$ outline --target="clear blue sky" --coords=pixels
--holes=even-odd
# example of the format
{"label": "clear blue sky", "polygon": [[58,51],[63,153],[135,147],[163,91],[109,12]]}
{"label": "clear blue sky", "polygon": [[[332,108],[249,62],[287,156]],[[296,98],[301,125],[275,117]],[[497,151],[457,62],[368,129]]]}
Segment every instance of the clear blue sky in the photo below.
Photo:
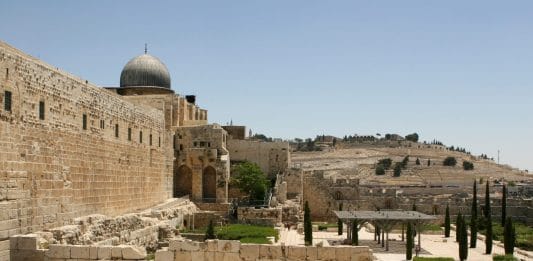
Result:
{"label": "clear blue sky", "polygon": [[129,59],[142,53],[146,41],[150,52],[165,62],[171,73],[173,90],[181,94],[197,94],[198,104],[209,110],[210,122],[242,124],[250,126],[254,132],[282,138],[309,137],[319,134],[333,135],[418,132],[424,140],[438,139],[446,144],[465,147],[476,154],[485,153],[494,158],[501,149],[501,162],[533,171],[533,1],[395,1],[252,1],[17,1],[0,1],[0,39],[51,64],[103,86],[118,86],[121,69]]}

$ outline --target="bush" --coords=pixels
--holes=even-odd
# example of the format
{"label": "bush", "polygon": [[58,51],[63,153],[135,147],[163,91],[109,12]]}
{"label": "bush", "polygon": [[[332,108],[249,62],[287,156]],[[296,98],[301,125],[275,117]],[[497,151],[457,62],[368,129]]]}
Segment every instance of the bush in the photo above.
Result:
{"label": "bush", "polygon": [[405,156],[401,163],[401,167],[405,169],[406,168],[409,161],[409,156]]}
{"label": "bush", "polygon": [[385,169],[385,170],[389,169],[392,165],[392,160],[390,158],[387,158],[379,160],[377,164],[380,165],[382,165]]}
{"label": "bush", "polygon": [[519,260],[512,255],[496,255],[493,257],[493,261],[517,261]]}
{"label": "bush", "polygon": [[456,161],[455,157],[448,157],[443,161],[443,165],[446,166],[455,166],[457,163],[457,159]]}
{"label": "bush", "polygon": [[404,164],[400,163],[396,163],[394,168],[394,172],[393,176],[395,177],[399,177],[401,175],[402,169],[402,165]]}
{"label": "bush", "polygon": [[279,237],[278,231],[272,227],[264,226],[253,225],[239,224],[233,224],[231,225],[217,228],[217,238],[227,240],[239,240],[243,243],[262,243],[260,244],[271,243],[266,237],[273,237],[277,240]]}
{"label": "bush", "polygon": [[448,257],[416,257],[412,260],[415,261],[454,261],[454,258]]}
{"label": "bush", "polygon": [[463,169],[468,171],[469,170],[473,170],[474,168],[474,164],[472,162],[468,161],[463,161]]}
{"label": "bush", "polygon": [[418,142],[419,138],[419,135],[416,133],[412,133],[414,134],[410,134],[406,136],[405,137],[406,140],[414,142]]}
{"label": "bush", "polygon": [[375,174],[378,175],[384,175],[385,173],[385,167],[383,166],[384,165],[378,164],[376,168]]}

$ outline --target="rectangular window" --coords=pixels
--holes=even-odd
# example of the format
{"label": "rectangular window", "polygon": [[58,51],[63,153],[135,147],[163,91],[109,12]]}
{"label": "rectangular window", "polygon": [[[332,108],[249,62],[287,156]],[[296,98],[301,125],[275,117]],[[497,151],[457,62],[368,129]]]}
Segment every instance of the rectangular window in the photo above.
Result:
{"label": "rectangular window", "polygon": [[105,121],[104,120],[100,120],[100,128],[103,129],[105,128]]}
{"label": "rectangular window", "polygon": [[115,124],[115,137],[118,138],[119,136],[119,125],[117,124]]}
{"label": "rectangular window", "polygon": [[131,128],[128,128],[128,141],[131,141]]}
{"label": "rectangular window", "polygon": [[44,120],[45,118],[45,105],[44,101],[40,101],[39,104],[39,118],[40,120]]}
{"label": "rectangular window", "polygon": [[161,147],[161,139],[162,138],[158,137],[158,146]]}
{"label": "rectangular window", "polygon": [[152,134],[150,134],[149,137],[149,145],[152,146]]}
{"label": "rectangular window", "polygon": [[193,147],[197,147],[197,142],[193,142]]}
{"label": "rectangular window", "polygon": [[5,91],[4,100],[4,110],[7,111],[11,111],[12,103],[12,93],[9,91]]}
{"label": "rectangular window", "polygon": [[82,116],[82,126],[83,130],[87,130],[87,116],[88,115],[84,114]]}
{"label": "rectangular window", "polygon": [[143,142],[143,138],[142,131],[140,131],[139,134],[139,143],[142,143]]}
{"label": "rectangular window", "polygon": [[9,79],[9,68],[6,68],[6,75],[5,76],[6,80]]}

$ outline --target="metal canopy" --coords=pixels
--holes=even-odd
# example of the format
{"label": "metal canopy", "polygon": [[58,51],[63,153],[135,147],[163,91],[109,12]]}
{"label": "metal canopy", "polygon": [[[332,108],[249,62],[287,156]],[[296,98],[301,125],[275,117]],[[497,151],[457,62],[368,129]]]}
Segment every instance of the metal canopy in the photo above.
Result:
{"label": "metal canopy", "polygon": [[356,220],[361,221],[375,222],[384,221],[416,221],[418,222],[423,221],[427,221],[431,220],[436,219],[436,217],[415,211],[393,210],[383,210],[381,211],[334,211],[337,217],[338,218],[344,221],[352,221]]}

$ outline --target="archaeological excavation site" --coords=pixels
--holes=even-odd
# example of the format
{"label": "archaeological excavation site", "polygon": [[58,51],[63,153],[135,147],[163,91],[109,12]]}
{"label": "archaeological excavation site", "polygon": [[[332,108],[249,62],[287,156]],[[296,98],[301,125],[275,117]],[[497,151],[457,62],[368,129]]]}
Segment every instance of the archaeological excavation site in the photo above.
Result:
{"label": "archaeological excavation site", "polygon": [[[86,79],[73,75],[0,41],[0,261],[56,261],[125,260],[187,261],[196,260],[237,261],[276,260],[330,260],[353,261],[390,260],[388,254],[404,255],[407,241],[414,237],[416,254],[448,256],[446,249],[457,247],[453,240],[444,236],[446,217],[461,214],[470,218],[475,200],[481,213],[489,208],[492,220],[499,222],[507,216],[529,228],[533,226],[533,180],[527,171],[515,169],[482,155],[473,155],[463,149],[449,147],[437,141],[418,141],[418,135],[350,136],[340,137],[320,135],[308,140],[283,140],[252,133],[248,127],[230,124],[222,125],[210,122],[201,97],[179,93],[180,86],[173,87],[170,74],[164,62],[145,50],[124,64],[118,62],[120,86],[99,86]],[[533,239],[518,239],[516,255],[532,260]],[[406,237],[407,227],[416,229],[417,236]],[[495,253],[504,249],[495,243]],[[485,241],[480,232],[479,241]]]}

